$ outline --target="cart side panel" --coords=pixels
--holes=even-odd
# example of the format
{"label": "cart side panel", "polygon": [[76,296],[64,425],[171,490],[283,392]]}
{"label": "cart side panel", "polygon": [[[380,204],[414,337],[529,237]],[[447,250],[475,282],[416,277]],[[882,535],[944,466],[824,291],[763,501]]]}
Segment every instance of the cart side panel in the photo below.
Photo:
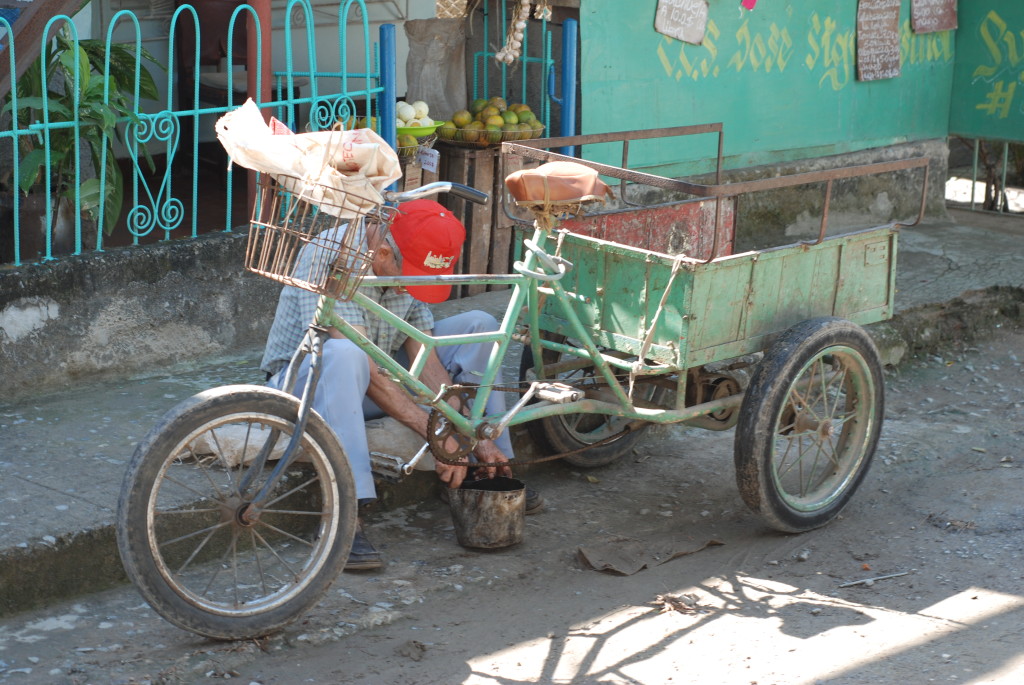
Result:
{"label": "cart side panel", "polygon": [[[799,245],[740,255],[699,266],[695,275],[694,308],[704,307],[705,318],[694,322],[694,335],[686,365],[698,365],[751,353],[763,349],[770,337],[806,319],[823,316],[838,316],[862,325],[887,319],[891,316],[894,291],[892,263],[896,250],[896,232],[890,226],[828,239],[817,245]],[[747,291],[745,301],[738,296],[741,282]],[[710,325],[709,317],[719,317],[720,323]]]}
{"label": "cart side panel", "polygon": [[[647,358],[676,368],[684,356],[689,327],[685,309],[691,288],[692,272],[686,268],[680,268],[673,279],[673,259],[663,255],[577,235],[567,235],[560,254],[574,264],[573,268],[560,283],[571,295],[573,311],[600,346],[629,355],[637,355],[641,349],[647,330],[657,318],[657,325]],[[575,338],[563,309],[553,297],[548,297],[541,310],[541,328]],[[670,287],[663,310],[657,314],[665,290]]]}
{"label": "cart side panel", "polygon": [[[579,318],[583,326],[590,331],[598,329],[604,305],[598,288],[606,283],[606,274],[609,270],[605,254],[599,251],[589,251],[585,260],[580,258],[578,249],[569,244],[563,244],[562,254],[573,263],[573,268],[562,281],[562,286],[576,298],[573,310]],[[552,302],[548,302],[549,306],[544,309],[556,312],[558,316],[564,317],[562,310],[557,305],[551,308]],[[605,288],[611,291],[617,290],[617,286],[613,284]],[[567,334],[567,331],[559,331]]]}
{"label": "cart side panel", "polygon": [[835,300],[840,269],[840,251],[835,249],[817,250],[799,250],[765,254],[759,261],[752,284],[750,303],[750,313],[744,333],[746,338],[777,330],[779,326],[787,327],[804,320],[832,313]]}
{"label": "cart side panel", "polygon": [[698,266],[695,275],[691,317],[693,325],[691,348],[704,349],[739,340],[743,337],[743,327],[749,298],[751,278],[757,263],[757,254],[748,253],[722,262]]}
{"label": "cart side panel", "polygon": [[893,269],[897,247],[897,232],[892,231],[857,241],[852,241],[843,246],[842,259],[842,274],[839,280],[836,301],[836,311],[846,313],[844,318],[851,318],[865,313],[879,311],[881,315],[877,320],[884,320],[891,316],[895,290]]}

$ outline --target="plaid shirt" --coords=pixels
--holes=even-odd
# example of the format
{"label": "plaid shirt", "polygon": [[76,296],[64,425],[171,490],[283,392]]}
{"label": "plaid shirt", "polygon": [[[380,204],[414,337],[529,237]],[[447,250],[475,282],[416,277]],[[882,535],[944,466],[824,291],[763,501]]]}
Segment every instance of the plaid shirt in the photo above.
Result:
{"label": "plaid shirt", "polygon": [[[295,351],[301,343],[305,332],[315,315],[320,295],[292,286],[284,286],[281,291],[273,323],[270,331],[260,369],[270,374],[276,374],[288,364]],[[365,286],[358,288],[360,292],[421,331],[431,331],[435,320],[426,304],[397,289]],[[355,303],[338,301],[333,311],[352,325],[364,327],[370,340],[386,353],[393,356],[406,340],[407,336]],[[322,232],[321,237],[327,240],[338,240],[337,231],[344,230],[345,225]],[[311,251],[308,244],[300,254],[299,263],[307,262]]]}

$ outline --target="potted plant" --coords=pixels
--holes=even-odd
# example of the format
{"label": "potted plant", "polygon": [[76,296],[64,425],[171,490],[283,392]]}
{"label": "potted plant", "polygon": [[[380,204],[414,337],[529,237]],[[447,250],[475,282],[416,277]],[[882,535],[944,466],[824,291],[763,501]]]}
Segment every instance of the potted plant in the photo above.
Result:
{"label": "potted plant", "polygon": [[[109,236],[121,213],[124,195],[124,178],[114,154],[114,139],[123,142],[123,130],[117,126],[121,122],[140,123],[133,104],[135,84],[135,54],[129,46],[112,45],[109,51],[109,76],[104,76],[108,57],[105,42],[91,39],[75,42],[62,30],[17,82],[18,125],[22,128],[31,123],[44,121],[44,111],[52,124],[79,121],[79,144],[88,151],[95,173],[93,178],[77,179],[75,172],[79,149],[75,144],[75,127],[50,127],[48,147],[43,134],[19,137],[19,177],[12,182],[27,196],[45,191],[46,155],[49,150],[51,218],[69,217],[73,231],[74,217],[72,210],[77,186],[82,214],[97,226],[102,209],[102,230]],[[139,98],[157,99],[159,94],[151,74],[144,66],[139,66]],[[10,113],[14,104],[9,95],[2,112]],[[43,229],[58,233],[56,226],[47,227],[43,219]],[[105,185],[101,188],[100,176],[105,168]],[[143,48],[142,58],[154,60]],[[76,68],[78,75],[77,98],[75,86]],[[43,65],[47,81],[43,83]]]}

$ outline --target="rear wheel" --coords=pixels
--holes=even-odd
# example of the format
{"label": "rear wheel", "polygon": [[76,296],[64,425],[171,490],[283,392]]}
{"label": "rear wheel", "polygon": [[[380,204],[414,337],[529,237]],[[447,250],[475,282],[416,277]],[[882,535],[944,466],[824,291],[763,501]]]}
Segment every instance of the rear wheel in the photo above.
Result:
{"label": "rear wheel", "polygon": [[806,321],[786,331],[766,353],[749,386],[738,418],[734,454],[738,487],[746,504],[776,529],[787,532],[802,532],[829,523],[847,504],[867,473],[879,439],[884,409],[884,381],[879,357],[872,340],[862,328],[842,319],[824,318]]}
{"label": "rear wheel", "polygon": [[[579,468],[594,468],[613,463],[632,449],[642,437],[646,424],[622,434],[622,430],[634,420],[610,415],[576,413],[547,417],[526,423],[531,438],[544,450],[552,454],[577,450],[621,434],[609,442],[563,458],[567,462]],[[603,399],[612,401],[613,397],[603,378],[597,375],[593,364],[585,367],[548,375],[542,372],[545,380],[556,380],[573,386],[584,391],[588,399]],[[521,361],[520,381],[538,380],[534,367],[532,349],[524,345]],[[543,353],[545,367],[576,358],[556,351],[545,349]],[[560,335],[544,332],[545,339],[580,347],[579,342]],[[639,395],[644,399],[650,400],[656,391],[653,387],[648,387]]]}
{"label": "rear wheel", "polygon": [[356,526],[356,502],[353,478],[342,447],[318,414],[311,413],[299,446],[299,460],[284,471],[260,510],[251,505],[254,497],[267,481],[275,461],[257,472],[252,461],[265,448],[272,458],[279,458],[295,431],[299,400],[284,393],[259,386],[229,386],[200,393],[174,408],[135,450],[121,490],[117,522],[118,545],[126,572],[148,603],[165,619],[184,629],[215,639],[242,639],[268,634],[291,622],[315,604],[339,574],[347,559]]}

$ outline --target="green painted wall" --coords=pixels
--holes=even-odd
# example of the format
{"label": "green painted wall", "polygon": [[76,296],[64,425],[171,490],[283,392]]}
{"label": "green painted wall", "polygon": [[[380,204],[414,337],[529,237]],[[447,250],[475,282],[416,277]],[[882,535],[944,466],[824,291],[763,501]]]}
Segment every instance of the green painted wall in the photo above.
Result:
{"label": "green painted wall", "polygon": [[[581,99],[582,133],[597,133],[723,121],[728,167],[738,167],[834,154],[929,138],[941,138],[947,135],[954,59],[954,31],[917,35],[910,30],[910,0],[903,0],[901,11],[902,74],[899,78],[868,82],[856,81],[856,0],[762,0],[753,12],[742,9],[738,0],[711,0],[706,38],[701,46],[683,43],[654,31],[657,0],[585,0],[581,4]],[[705,159],[715,151],[710,140],[702,145],[630,147],[630,166],[670,165],[675,160]],[[591,150],[586,156],[616,164],[619,152]],[[663,174],[691,173],[698,169],[674,165],[660,168]]]}
{"label": "green painted wall", "polygon": [[1024,141],[1024,3],[1020,0],[1002,0],[991,2],[967,2],[962,0],[959,4],[959,26],[956,39],[956,60],[953,89],[954,97],[950,117],[950,133],[971,137]]}

